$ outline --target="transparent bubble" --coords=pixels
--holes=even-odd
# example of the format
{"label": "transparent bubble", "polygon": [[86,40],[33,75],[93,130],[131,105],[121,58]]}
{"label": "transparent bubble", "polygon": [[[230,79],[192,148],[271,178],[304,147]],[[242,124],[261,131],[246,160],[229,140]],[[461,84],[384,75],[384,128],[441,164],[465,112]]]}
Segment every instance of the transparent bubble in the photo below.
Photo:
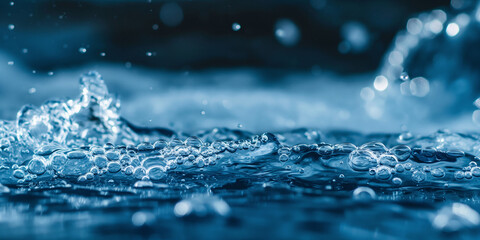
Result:
{"label": "transparent bubble", "polygon": [[279,156],[279,161],[284,162],[288,161],[289,157],[288,155],[284,154],[283,154]]}
{"label": "transparent bubble", "polygon": [[431,171],[431,175],[437,178],[443,178],[445,175],[445,171],[441,168],[436,168]]}
{"label": "transparent bubble", "polygon": [[376,173],[375,175],[376,179],[386,181],[384,180],[389,180],[392,176],[392,169],[390,167],[386,166],[381,166],[376,169]]}
{"label": "transparent bubble", "polygon": [[399,186],[397,185],[402,185],[403,183],[403,182],[401,178],[396,177],[392,179],[392,182],[393,184]]}
{"label": "transparent bubble", "polygon": [[42,175],[46,170],[45,162],[43,158],[34,156],[34,158],[29,162],[28,167],[28,171],[33,174],[40,175]]}
{"label": "transparent bubble", "polygon": [[378,91],[383,91],[387,89],[389,82],[388,84],[388,79],[384,76],[380,75],[382,76],[377,76],[374,81],[374,88]]}
{"label": "transparent bubble", "polygon": [[402,72],[400,76],[400,78],[402,81],[406,81],[410,80],[409,76],[407,72]]}
{"label": "transparent bubble", "polygon": [[407,30],[410,34],[415,35],[419,34],[422,31],[423,27],[423,23],[420,19],[416,18],[412,18],[407,21]]}
{"label": "transparent bubble", "polygon": [[371,167],[375,167],[377,164],[377,160],[375,156],[372,152],[368,150],[359,149],[350,153],[348,162],[350,167],[354,170],[359,171],[366,171],[370,169]]}
{"label": "transparent bubble", "polygon": [[472,167],[471,172],[474,177],[480,177],[480,167]]}
{"label": "transparent bubble", "polygon": [[398,145],[392,148],[391,148],[389,152],[395,155],[399,161],[405,161],[410,157],[411,153],[411,148],[406,145]]}
{"label": "transparent bubble", "polygon": [[299,42],[300,38],[300,31],[297,25],[292,21],[288,19],[279,19],[275,24],[275,36],[278,41],[283,45],[288,46],[293,46],[297,44]]}
{"label": "transparent bubble", "polygon": [[232,30],[235,31],[239,31],[241,29],[241,25],[235,22],[235,23],[232,24]]}
{"label": "transparent bubble", "polygon": [[398,162],[397,158],[393,155],[383,154],[385,155],[381,155],[378,159],[378,164],[383,165],[389,166],[392,167],[396,166]]}
{"label": "transparent bubble", "polygon": [[376,194],[374,190],[368,187],[357,187],[353,192],[353,199],[357,200],[364,201],[372,200],[376,198]]}
{"label": "transparent bubble", "polygon": [[15,171],[14,169],[13,175],[14,177],[19,179],[23,179],[25,175],[25,172],[24,171],[20,169],[16,169]]}
{"label": "transparent bubble", "polygon": [[156,166],[149,169],[148,170],[148,177],[152,180],[156,181],[160,180],[166,176],[164,168],[160,166]]}
{"label": "transparent bubble", "polygon": [[347,44],[348,42],[349,49],[353,52],[364,52],[369,47],[370,43],[370,34],[366,26],[360,22],[352,21],[353,22],[348,22],[343,25],[341,29],[341,33],[342,37]]}
{"label": "transparent bubble", "polygon": [[454,174],[455,179],[460,180],[464,178],[465,177],[465,173],[462,171],[456,171]]}
{"label": "transparent bubble", "polygon": [[422,77],[418,77],[413,79],[410,81],[410,90],[412,95],[414,96],[421,97],[425,97],[430,91],[430,85],[428,80]]}
{"label": "transparent bubble", "polygon": [[412,174],[412,180],[418,183],[423,182],[426,178],[426,173],[422,170],[415,170]]}
{"label": "transparent bubble", "polygon": [[449,23],[447,26],[446,31],[447,35],[451,37],[453,37],[457,35],[459,33],[460,29],[457,23]]}

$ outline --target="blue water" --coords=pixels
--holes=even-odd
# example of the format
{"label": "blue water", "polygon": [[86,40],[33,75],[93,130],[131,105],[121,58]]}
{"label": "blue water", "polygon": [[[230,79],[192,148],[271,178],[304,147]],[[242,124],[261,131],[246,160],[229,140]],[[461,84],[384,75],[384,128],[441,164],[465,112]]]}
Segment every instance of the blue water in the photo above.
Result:
{"label": "blue water", "polygon": [[[477,109],[473,103],[478,94],[474,80],[478,69],[469,69],[468,64],[449,66],[459,61],[455,56],[434,62],[416,60],[416,56],[427,56],[432,53],[423,45],[454,46],[470,46],[463,36],[476,36],[479,13],[448,15],[439,9],[410,19],[406,30],[399,33],[379,72],[348,77],[326,72],[288,73],[276,88],[269,87],[259,69],[216,70],[197,72],[164,72],[102,63],[53,72],[44,76],[31,73],[17,63],[4,67],[1,115],[4,120],[0,122],[0,239],[93,239],[106,238],[133,239],[306,239],[316,238],[341,239],[477,239],[480,232],[479,196],[480,152]],[[451,56],[448,50],[436,53],[441,56]],[[84,72],[76,84],[78,72]]]}

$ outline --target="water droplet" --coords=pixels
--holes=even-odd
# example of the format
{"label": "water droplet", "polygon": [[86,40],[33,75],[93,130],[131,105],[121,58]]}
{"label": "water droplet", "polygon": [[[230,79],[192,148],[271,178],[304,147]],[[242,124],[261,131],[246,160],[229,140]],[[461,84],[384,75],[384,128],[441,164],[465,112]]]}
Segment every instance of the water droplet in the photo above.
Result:
{"label": "water droplet", "polygon": [[183,11],[181,7],[175,2],[168,2],[170,3],[166,3],[161,7],[160,14],[160,18],[163,24],[169,27],[175,27],[179,25],[180,25],[183,20]]}
{"label": "water droplet", "polygon": [[400,78],[402,81],[406,81],[410,80],[408,73],[404,72],[402,72],[400,76]]}
{"label": "water droplet", "polygon": [[430,91],[430,85],[428,80],[422,77],[418,77],[413,79],[410,81],[410,90],[412,95],[414,96],[421,97],[425,97]]}
{"label": "water droplet", "polygon": [[365,25],[360,22],[352,21],[353,22],[348,22],[343,25],[341,29],[341,33],[343,40],[343,42],[348,44],[348,51],[357,52],[364,52],[369,47],[370,43],[370,35]]}
{"label": "water droplet", "polygon": [[472,167],[471,171],[472,175],[476,177],[480,177],[480,167]]}
{"label": "water droplet", "polygon": [[87,52],[87,49],[83,47],[82,47],[78,49],[79,52],[83,54]]}
{"label": "water droplet", "polygon": [[387,89],[389,82],[388,84],[388,79],[384,76],[383,76],[379,75],[381,76],[377,76],[374,81],[374,88],[378,91],[383,91]]}
{"label": "water droplet", "polygon": [[19,179],[23,179],[25,175],[24,171],[20,169],[16,169],[15,171],[14,169],[13,175],[14,177]]}
{"label": "water droplet", "polygon": [[275,34],[276,38],[282,45],[289,46],[293,46],[297,44],[299,42],[300,38],[300,32],[296,24],[292,21],[288,19],[281,19],[276,22],[275,27]]}
{"label": "water droplet", "polygon": [[407,22],[407,30],[410,34],[415,35],[419,34],[422,31],[423,27],[423,23],[420,19],[416,18],[410,18]]}
{"label": "water droplet", "polygon": [[133,214],[131,220],[133,225],[137,227],[140,227],[146,225],[152,225],[155,219],[155,215],[149,212],[139,211]]}
{"label": "water droplet", "polygon": [[241,25],[235,22],[235,23],[232,24],[232,30],[235,31],[239,31],[241,29]]}
{"label": "water droplet", "polygon": [[457,35],[459,33],[460,29],[458,24],[456,23],[449,23],[447,26],[446,31],[447,35],[451,37],[453,37]]}
{"label": "water droplet", "polygon": [[403,182],[401,178],[396,177],[392,179],[392,183],[395,185],[399,186],[400,184],[401,186]]}

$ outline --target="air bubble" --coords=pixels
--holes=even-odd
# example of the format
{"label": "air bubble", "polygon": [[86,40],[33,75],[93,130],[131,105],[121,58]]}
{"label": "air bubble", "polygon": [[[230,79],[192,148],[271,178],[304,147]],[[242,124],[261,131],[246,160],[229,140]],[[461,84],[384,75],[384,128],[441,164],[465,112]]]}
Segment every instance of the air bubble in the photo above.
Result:
{"label": "air bubble", "polygon": [[116,173],[120,171],[121,169],[121,164],[117,162],[110,162],[109,164],[108,162],[107,168],[110,173]]}
{"label": "air bubble", "polygon": [[400,184],[401,186],[403,182],[401,178],[396,177],[392,179],[392,183],[395,185],[399,186]]}
{"label": "air bubble", "polygon": [[436,168],[432,170],[431,173],[432,176],[438,178],[443,178],[445,175],[445,171],[441,168]]}
{"label": "air bubble", "polygon": [[372,200],[376,198],[376,194],[374,190],[368,187],[357,187],[353,192],[353,198],[356,200],[365,201]]}
{"label": "air bubble", "polygon": [[410,157],[411,153],[411,148],[405,145],[398,145],[390,149],[390,153],[394,154],[400,162],[401,161],[405,161]]}
{"label": "air bubble", "polygon": [[420,170],[415,170],[412,174],[412,180],[418,183],[423,182],[426,178],[426,173],[424,171]]}
{"label": "air bubble", "polygon": [[386,166],[381,166],[376,169],[376,176],[375,174],[376,179],[381,180],[383,181],[388,180],[392,177],[392,171],[390,167]]}
{"label": "air bubble", "polygon": [[375,156],[371,151],[367,150],[358,149],[350,153],[348,162],[350,167],[354,170],[359,171],[367,171],[368,169],[377,165],[377,161]]}

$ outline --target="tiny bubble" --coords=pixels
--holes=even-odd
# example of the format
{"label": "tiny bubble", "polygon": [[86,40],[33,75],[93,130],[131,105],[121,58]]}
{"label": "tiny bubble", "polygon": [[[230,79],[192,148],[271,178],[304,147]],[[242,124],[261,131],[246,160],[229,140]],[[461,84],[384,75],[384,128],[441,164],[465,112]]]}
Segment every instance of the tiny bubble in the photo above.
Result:
{"label": "tiny bubble", "polygon": [[106,53],[105,52],[101,52],[100,55],[100,56],[105,57],[106,55]]}
{"label": "tiny bubble", "polygon": [[8,61],[7,65],[8,64],[10,66],[14,65],[14,61]]}
{"label": "tiny bubble", "polygon": [[235,31],[239,31],[241,29],[241,25],[235,22],[235,23],[232,24],[232,30]]}
{"label": "tiny bubble", "polygon": [[8,27],[9,30],[14,30],[15,29],[15,25],[13,24],[9,24]]}
{"label": "tiny bubble", "polygon": [[404,81],[405,81],[409,80],[409,76],[408,73],[404,72],[402,74],[401,72],[400,79]]}
{"label": "tiny bubble", "polygon": [[36,88],[32,88],[34,87],[31,88],[28,90],[29,94],[33,94],[36,93]]}
{"label": "tiny bubble", "polygon": [[83,54],[87,52],[87,49],[82,47],[83,48],[79,48],[79,52]]}

